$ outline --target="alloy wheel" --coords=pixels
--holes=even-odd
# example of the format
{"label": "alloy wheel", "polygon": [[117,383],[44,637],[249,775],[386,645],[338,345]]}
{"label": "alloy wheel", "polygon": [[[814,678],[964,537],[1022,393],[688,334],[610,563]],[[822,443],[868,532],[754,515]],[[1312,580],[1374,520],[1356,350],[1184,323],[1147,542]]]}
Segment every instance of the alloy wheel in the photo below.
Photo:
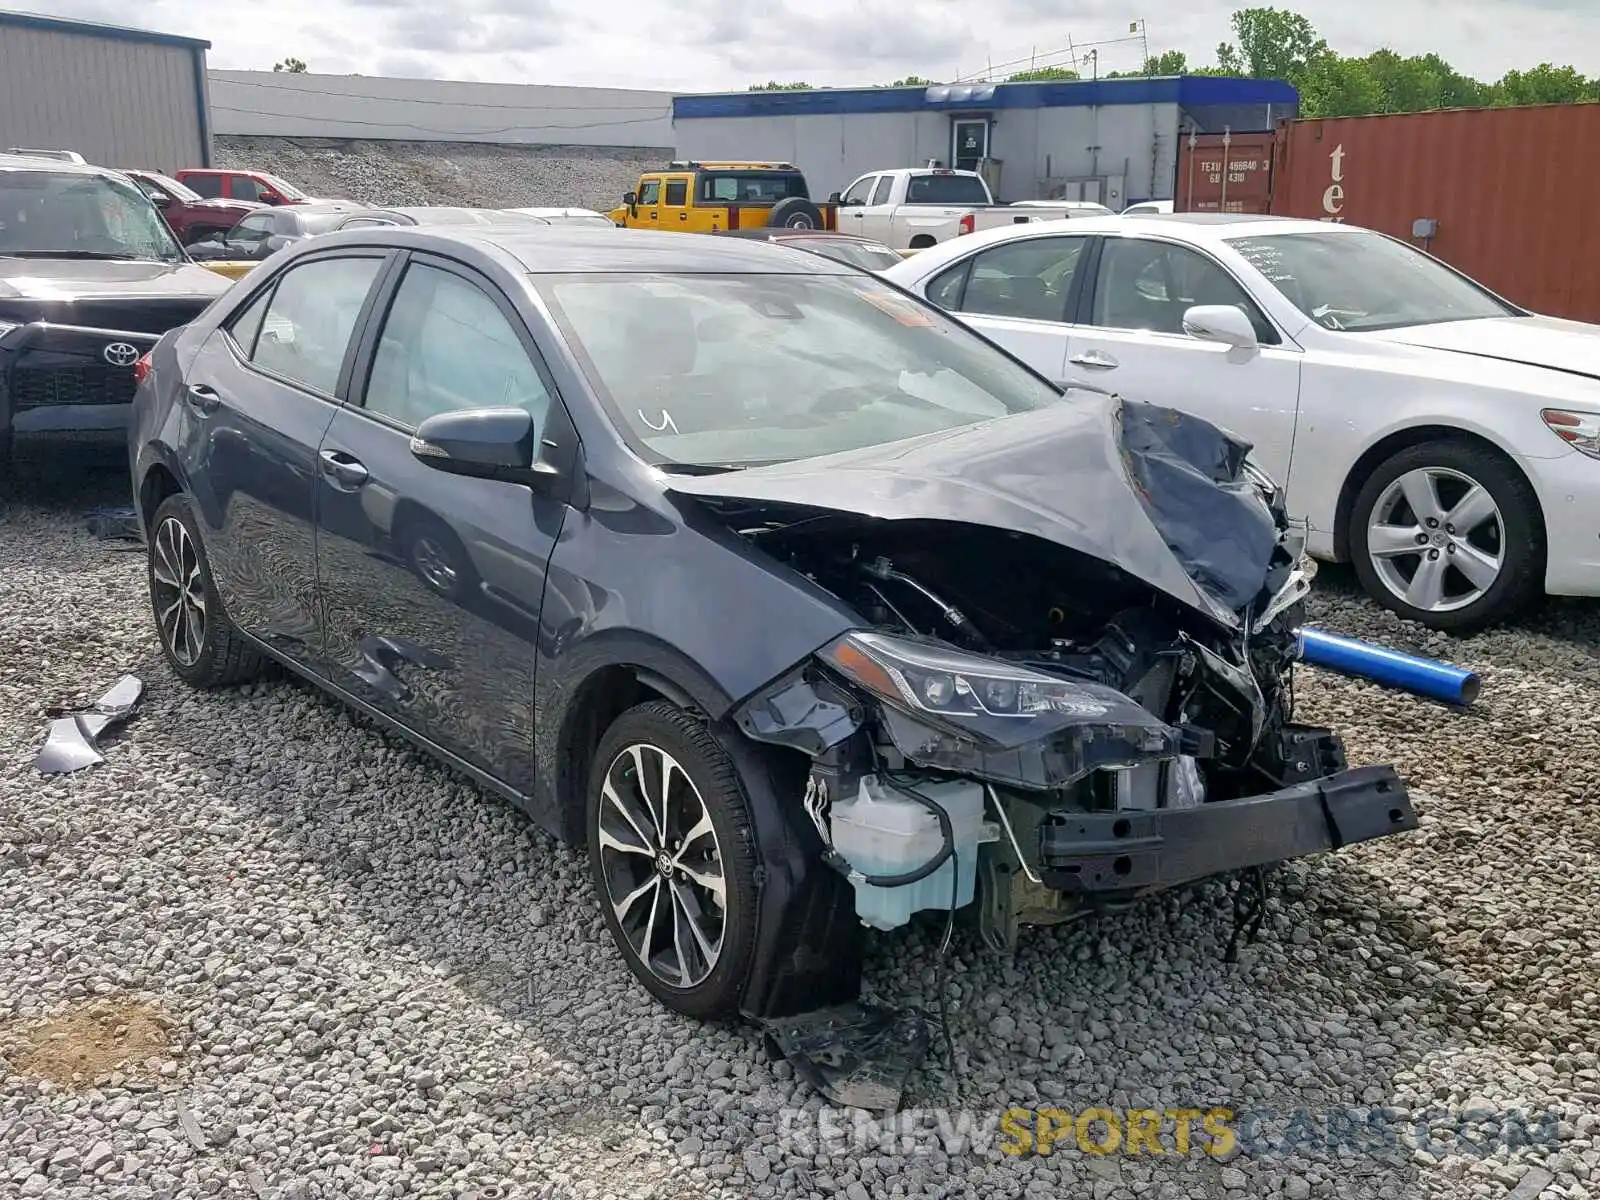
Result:
{"label": "alloy wheel", "polygon": [[1446,467],[1421,467],[1402,474],[1386,487],[1371,510],[1367,530],[1367,551],[1374,571],[1383,585],[1406,604],[1429,613],[1446,613],[1463,609],[1482,599],[1500,577],[1506,557],[1505,524],[1498,505],[1489,491],[1470,476]]}
{"label": "alloy wheel", "polygon": [[658,980],[672,988],[689,989],[703,982],[717,965],[726,929],[726,890],[721,849],[710,814],[694,781],[670,753],[647,743],[634,743],[621,750],[608,766],[601,790],[597,837],[606,897],[633,954]]}
{"label": "alloy wheel", "polygon": [[159,630],[168,650],[176,661],[187,668],[199,661],[204,648],[208,614],[206,588],[200,566],[198,552],[185,525],[175,517],[167,517],[157,530],[152,545],[151,584]]}

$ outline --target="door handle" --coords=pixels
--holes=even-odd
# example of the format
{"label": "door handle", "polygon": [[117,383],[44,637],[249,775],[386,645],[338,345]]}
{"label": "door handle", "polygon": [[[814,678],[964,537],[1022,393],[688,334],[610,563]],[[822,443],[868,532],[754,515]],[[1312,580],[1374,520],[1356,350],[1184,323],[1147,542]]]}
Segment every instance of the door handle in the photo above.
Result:
{"label": "door handle", "polygon": [[685,212],[679,214],[679,221],[687,221],[687,213]]}
{"label": "door handle", "polygon": [[184,397],[189,406],[201,415],[211,415],[221,406],[221,397],[215,390],[205,385],[192,384],[185,387]]}
{"label": "door handle", "polygon": [[1118,359],[1103,351],[1094,348],[1069,357],[1068,361],[1072,364],[1093,370],[1107,370],[1115,368],[1119,365]]}
{"label": "door handle", "polygon": [[358,488],[368,480],[369,472],[359,461],[341,451],[333,450],[320,451],[321,471],[343,489],[352,490]]}

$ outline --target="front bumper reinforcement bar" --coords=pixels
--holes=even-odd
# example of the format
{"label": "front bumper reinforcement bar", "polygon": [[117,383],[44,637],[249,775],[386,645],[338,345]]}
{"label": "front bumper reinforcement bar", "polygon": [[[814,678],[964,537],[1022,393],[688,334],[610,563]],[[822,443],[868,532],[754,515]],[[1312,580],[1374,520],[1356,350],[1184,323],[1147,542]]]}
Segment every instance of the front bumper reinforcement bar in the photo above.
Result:
{"label": "front bumper reinforcement bar", "polygon": [[1418,823],[1405,785],[1391,767],[1357,767],[1261,795],[1180,808],[1092,813],[1056,809],[1039,826],[1040,873],[1046,886],[1078,894],[1164,889],[1216,875],[1264,866],[1414,829]]}

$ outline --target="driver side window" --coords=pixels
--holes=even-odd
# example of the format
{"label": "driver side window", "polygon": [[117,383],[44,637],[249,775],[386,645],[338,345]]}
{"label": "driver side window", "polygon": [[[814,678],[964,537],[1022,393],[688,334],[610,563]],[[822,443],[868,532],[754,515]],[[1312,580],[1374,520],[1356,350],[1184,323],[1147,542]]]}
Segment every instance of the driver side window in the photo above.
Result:
{"label": "driver side window", "polygon": [[843,195],[842,204],[865,204],[871,191],[877,176],[867,176],[855,182]]}
{"label": "driver side window", "polygon": [[637,199],[638,205],[654,205],[658,203],[660,190],[660,181],[656,179],[650,179],[642,183],[639,190]]}
{"label": "driver side window", "polygon": [[435,414],[479,408],[515,407],[527,410],[534,419],[537,437],[542,434],[553,398],[512,325],[496,302],[477,285],[458,275],[418,262],[407,268],[384,322],[365,395],[364,408],[411,429]]}
{"label": "driver side window", "polygon": [[1276,345],[1281,341],[1269,321],[1236,280],[1208,256],[1183,246],[1140,238],[1108,238],[1102,254],[1093,302],[1091,323],[1098,327],[1183,335],[1183,314],[1195,305],[1237,306],[1250,320],[1262,345]]}

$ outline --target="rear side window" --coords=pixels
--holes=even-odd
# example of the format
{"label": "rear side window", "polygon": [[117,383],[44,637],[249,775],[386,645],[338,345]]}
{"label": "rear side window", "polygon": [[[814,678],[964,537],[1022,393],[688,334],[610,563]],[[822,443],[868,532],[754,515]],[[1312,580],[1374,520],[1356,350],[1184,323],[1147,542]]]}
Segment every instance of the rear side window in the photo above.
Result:
{"label": "rear side window", "polygon": [[330,396],[334,395],[355,322],[384,260],[380,257],[349,257],[317,259],[291,268],[280,277],[266,308],[250,359],[257,366]]}
{"label": "rear side window", "polygon": [[680,179],[666,181],[664,203],[668,206],[684,206],[687,202],[687,181]]}
{"label": "rear side window", "polygon": [[255,349],[257,338],[269,302],[272,296],[272,287],[261,292],[227,323],[226,329],[247,359],[251,356]]}
{"label": "rear side window", "polygon": [[974,259],[958,302],[960,310],[967,313],[1060,322],[1065,320],[1068,295],[1087,239],[1081,236],[1038,238],[1004,244],[983,252]]}
{"label": "rear side window", "polygon": [[698,201],[704,203],[720,203],[739,202],[771,205],[793,196],[806,197],[804,175],[789,173],[765,172],[753,173],[710,173],[700,175],[697,190]]}
{"label": "rear side window", "polygon": [[217,198],[223,195],[223,180],[221,176],[208,174],[188,176],[183,182],[201,198]]}

